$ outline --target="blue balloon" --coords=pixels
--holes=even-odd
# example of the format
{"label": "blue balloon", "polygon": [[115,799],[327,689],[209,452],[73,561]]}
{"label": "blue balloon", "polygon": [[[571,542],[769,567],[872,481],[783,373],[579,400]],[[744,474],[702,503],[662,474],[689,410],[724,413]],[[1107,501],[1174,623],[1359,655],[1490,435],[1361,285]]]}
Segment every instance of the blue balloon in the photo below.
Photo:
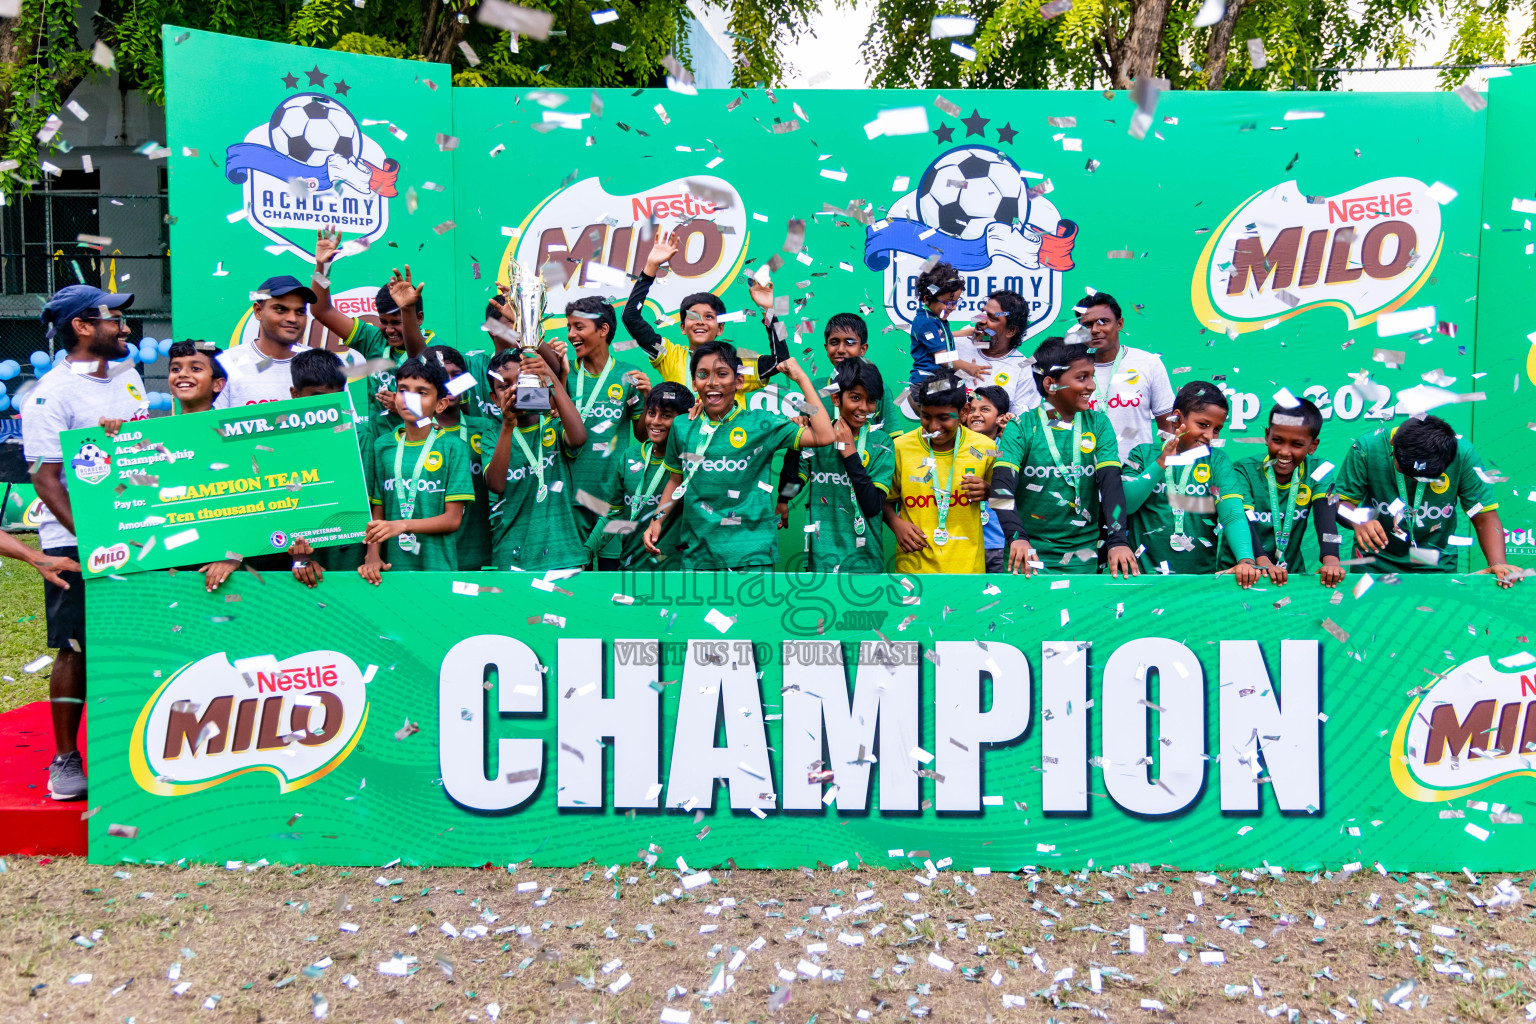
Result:
{"label": "blue balloon", "polygon": [[29,360],[34,367],[46,368],[51,364],[51,356],[46,352],[38,350],[32,352],[29,357]]}
{"label": "blue balloon", "polygon": [[161,354],[168,356],[171,348],[175,343],[173,338],[169,338],[159,339],[158,346]]}
{"label": "blue balloon", "polygon": [[159,357],[160,353],[155,339],[146,338],[140,344],[139,349],[141,361],[145,363],[154,363]]}
{"label": "blue balloon", "polygon": [[0,381],[12,379],[18,376],[20,372],[19,362],[13,360],[0,361]]}
{"label": "blue balloon", "polygon": [[67,353],[65,349],[59,349],[54,352],[51,361],[52,365],[57,365],[65,360]]}
{"label": "blue balloon", "polygon": [[0,390],[0,413],[10,409],[11,405],[11,400],[9,395],[2,390]]}

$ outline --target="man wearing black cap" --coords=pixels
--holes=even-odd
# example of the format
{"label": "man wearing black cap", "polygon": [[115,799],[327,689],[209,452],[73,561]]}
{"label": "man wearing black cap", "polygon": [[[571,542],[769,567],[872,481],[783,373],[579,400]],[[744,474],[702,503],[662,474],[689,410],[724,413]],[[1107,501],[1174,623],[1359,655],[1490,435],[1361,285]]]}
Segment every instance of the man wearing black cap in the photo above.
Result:
{"label": "man wearing black cap", "polygon": [[301,341],[307,324],[306,305],[316,301],[315,293],[291,276],[284,275],[265,280],[253,294],[253,317],[260,327],[253,341],[233,346],[218,357],[227,377],[226,387],[215,399],[214,408],[221,409],[290,399],[291,377],[290,368],[295,346]]}
{"label": "man wearing black cap", "polygon": [[[131,360],[126,360],[129,330],[123,312],[133,303],[133,294],[112,294],[78,283],[61,288],[47,303],[41,316],[55,345],[66,348],[67,358],[42,375],[21,406],[25,458],[34,466],[33,482],[41,502],[39,533],[44,555],[79,560],[60,437],[62,431],[100,425],[103,420],[136,420],[149,414],[144,385]],[[49,792],[54,800],[80,799],[86,795],[87,782],[77,740],[85,692],[85,601],[80,572],[60,573],[66,586],[44,579],[48,645],[58,651],[49,682],[56,755],[49,767]]]}

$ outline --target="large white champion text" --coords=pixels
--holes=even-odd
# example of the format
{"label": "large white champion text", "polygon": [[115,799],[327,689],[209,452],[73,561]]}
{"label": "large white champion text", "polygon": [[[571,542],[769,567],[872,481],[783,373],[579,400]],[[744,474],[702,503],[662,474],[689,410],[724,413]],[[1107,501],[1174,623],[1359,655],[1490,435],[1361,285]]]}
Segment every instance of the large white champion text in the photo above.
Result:
{"label": "large white champion text", "polygon": [[[813,810],[833,801],[843,811],[867,810],[876,773],[879,811],[919,811],[920,773],[934,779],[934,809],[943,813],[980,811],[985,746],[1013,743],[1034,727],[1041,728],[1042,811],[1079,814],[1089,810],[1088,643],[1042,641],[1039,714],[1032,705],[1032,667],[1020,648],[1001,642],[937,641],[924,657],[934,662],[933,734],[925,749],[919,726],[919,644],[862,642],[857,667],[847,666],[838,641],[786,641],[782,646],[782,752],[772,760],[752,645],[690,640],[677,706],[673,743],[663,780],[660,669],[656,640],[562,638],[548,681],[555,695],[557,803],[561,808],[673,808],[713,811],[717,780],[725,782],[732,810]],[[1206,711],[1210,687],[1200,662],[1186,645],[1170,639],[1144,636],[1121,644],[1103,662],[1102,687],[1095,706],[1104,785],[1112,802],[1128,813],[1156,816],[1176,814],[1201,798],[1209,762],[1217,762],[1221,811],[1257,812],[1260,784],[1269,784],[1280,811],[1313,813],[1321,807],[1319,642],[1281,640],[1278,688],[1256,640],[1221,640],[1216,690],[1219,730],[1215,751],[1207,748]],[[538,738],[502,738],[486,750],[485,686],[495,673],[495,715],[544,715],[546,672],[531,648],[511,636],[487,634],[462,639],[444,656],[439,685],[439,756],[444,788],[453,801],[479,811],[509,811],[531,800],[542,779],[545,743]],[[807,774],[818,761],[835,772],[835,791]],[[610,660],[605,644],[628,645],[651,654]],[[612,745],[612,794],[604,794],[605,745]],[[1149,736],[1148,712],[1157,712],[1157,734]],[[1152,677],[1159,681],[1155,702],[1148,693]]]}

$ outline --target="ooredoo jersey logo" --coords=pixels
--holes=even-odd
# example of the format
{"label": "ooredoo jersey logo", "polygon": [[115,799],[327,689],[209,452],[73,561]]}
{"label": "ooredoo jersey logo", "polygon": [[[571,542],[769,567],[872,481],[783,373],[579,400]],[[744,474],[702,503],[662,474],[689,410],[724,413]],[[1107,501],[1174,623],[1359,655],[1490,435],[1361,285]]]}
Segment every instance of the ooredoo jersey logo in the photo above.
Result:
{"label": "ooredoo jersey logo", "polygon": [[1074,267],[1071,255],[1079,228],[1073,221],[1062,219],[1045,194],[1050,185],[1029,186],[1026,179],[1043,177],[1023,171],[1008,154],[990,146],[976,144],[955,147],[939,155],[922,173],[917,188],[893,202],[886,219],[873,224],[866,231],[864,262],[870,270],[883,271],[885,306],[894,323],[909,326],[921,304],[915,282],[925,262],[935,257],[952,265],[968,283],[956,315],[979,313],[990,292],[1003,287],[1024,295],[1028,304],[1026,339],[1047,328],[1057,318],[1062,300],[1061,275]]}
{"label": "ooredoo jersey logo", "polygon": [[1453,800],[1517,775],[1536,777],[1529,759],[1536,749],[1536,678],[1530,671],[1503,671],[1486,655],[1444,671],[1408,707],[1396,727],[1389,754],[1392,778],[1399,790],[1411,799],[1428,802]]}
{"label": "ooredoo jersey logo", "polygon": [[[506,284],[508,258],[525,267],[542,268],[552,263],[567,275],[560,281],[546,274],[548,308],[553,312],[580,298],[615,296],[629,291],[626,275],[641,275],[652,247],[652,223],[673,233],[680,247],[651,287],[647,304],[674,313],[685,296],[699,292],[723,293],[742,268],[749,239],[746,208],[734,185],[719,177],[703,175],[668,181],[630,193],[609,194],[597,176],[579,180],[547,197],[526,216],[503,253],[499,279]],[[556,328],[564,323],[563,317],[551,316],[545,325]]]}
{"label": "ooredoo jersey logo", "polygon": [[[291,94],[279,102],[266,122],[252,128],[242,141],[227,148],[225,174],[230,182],[243,186],[245,219],[254,229],[284,249],[312,262],[316,229],[334,224],[350,237],[339,256],[360,251],[387,231],[389,200],[397,195],[398,161],[388,158],[379,142],[364,133],[358,121],[340,99],[352,90],[342,78],[330,82],[334,95],[323,91],[332,77],[316,68],[306,73],[308,91]],[[299,76],[290,73],[282,78],[290,90],[298,88]],[[302,191],[289,185],[296,179],[306,186]]]}
{"label": "ooredoo jersey logo", "polygon": [[1382,314],[1403,306],[1430,278],[1442,249],[1441,208],[1422,181],[1406,177],[1392,177],[1369,182],[1334,196],[1303,195],[1294,179],[1257,193],[1238,205],[1213,232],[1194,269],[1191,284],[1192,306],[1204,328],[1248,333],[1316,308],[1333,307],[1344,313],[1349,329],[1372,323]]}
{"label": "ooredoo jersey logo", "polygon": [[250,771],[272,773],[283,793],[308,785],[335,769],[355,748],[367,721],[368,699],[362,673],[350,658],[336,651],[316,650],[279,660],[272,656],[242,660],[236,668],[221,651],[177,670],[147,702],[136,720],[130,744],[130,766],[134,779],[145,791],[170,797],[204,790]]}

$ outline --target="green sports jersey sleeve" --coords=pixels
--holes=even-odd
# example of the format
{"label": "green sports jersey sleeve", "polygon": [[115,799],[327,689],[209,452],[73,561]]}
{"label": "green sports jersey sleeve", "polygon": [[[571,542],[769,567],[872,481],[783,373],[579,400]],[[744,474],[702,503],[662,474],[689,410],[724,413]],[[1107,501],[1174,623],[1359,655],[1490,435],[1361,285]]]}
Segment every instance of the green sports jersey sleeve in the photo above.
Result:
{"label": "green sports jersey sleeve", "polygon": [[867,471],[872,483],[883,492],[889,495],[892,491],[895,472],[895,455],[893,447],[888,442],[876,445],[872,436],[871,443],[867,449],[870,459]]}
{"label": "green sports jersey sleeve", "polygon": [[686,420],[681,414],[674,422],[673,428],[669,433],[663,461],[669,473],[682,474],[683,470],[684,437],[690,432],[688,428],[694,421]]}
{"label": "green sports jersey sleeve", "polygon": [[[1006,425],[996,442],[998,453],[993,468],[1008,468],[1016,470],[1021,467],[1027,445],[1025,430],[1022,419],[1014,419]],[[1110,437],[1114,436],[1111,428]]]}
{"label": "green sports jersey sleeve", "polygon": [[1093,455],[1095,469],[1121,465],[1118,441],[1112,424],[1106,415],[1098,411],[1089,411],[1087,415],[1089,428],[1095,436],[1095,444]]}
{"label": "green sports jersey sleeve", "polygon": [[1160,447],[1153,443],[1144,443],[1133,448],[1125,461],[1122,479],[1128,512],[1134,512],[1141,508],[1155,491],[1157,484],[1165,480],[1165,471],[1157,462]]}
{"label": "green sports jersey sleeve", "polygon": [[1491,487],[1483,476],[1481,460],[1471,443],[1463,439],[1458,441],[1457,461],[1460,466],[1457,488],[1458,498],[1462,509],[1466,510],[1480,506],[1479,512],[1497,509],[1498,505]]}
{"label": "green sports jersey sleeve", "polygon": [[439,439],[438,445],[445,462],[444,484],[445,488],[445,501],[460,501],[471,503],[475,501],[474,482],[470,462],[471,454],[466,444],[455,436],[450,435]]}
{"label": "green sports jersey sleeve", "polygon": [[345,344],[361,354],[367,359],[383,358],[390,348],[381,329],[359,318],[354,318],[352,332],[345,340]]}
{"label": "green sports jersey sleeve", "polygon": [[777,417],[770,413],[764,413],[768,417],[772,417],[775,421],[769,433],[769,442],[768,447],[772,450],[800,449],[805,432],[810,428],[801,426],[792,420],[784,417]]}
{"label": "green sports jersey sleeve", "polygon": [[1369,490],[1369,456],[1365,447],[1366,437],[1355,438],[1337,475],[1337,492],[1341,499],[1352,502],[1358,506],[1366,503]]}
{"label": "green sports jersey sleeve", "polygon": [[384,474],[388,472],[388,460],[382,457],[378,450],[381,438],[374,436],[369,445],[370,456],[365,462],[364,466],[366,473],[367,488],[370,504],[384,506],[386,493]]}

